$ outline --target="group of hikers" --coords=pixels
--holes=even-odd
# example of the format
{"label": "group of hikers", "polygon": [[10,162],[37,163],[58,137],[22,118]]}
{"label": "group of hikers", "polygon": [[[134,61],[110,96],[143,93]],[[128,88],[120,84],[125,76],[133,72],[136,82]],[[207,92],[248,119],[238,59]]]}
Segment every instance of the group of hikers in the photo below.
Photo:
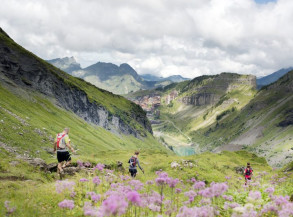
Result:
{"label": "group of hikers", "polygon": [[[65,128],[63,132],[58,134],[57,135],[55,139],[54,146],[54,152],[58,151],[57,152],[57,159],[58,161],[57,172],[61,174],[63,173],[63,169],[68,166],[71,162],[71,158],[70,154],[68,150],[69,149],[74,153],[76,152],[72,146],[70,145],[69,132],[69,128]],[[129,172],[132,178],[136,177],[137,171],[137,165],[144,174],[144,170],[141,166],[138,157],[139,153],[140,152],[136,151],[133,156],[132,155],[128,162],[129,164]],[[246,186],[249,179],[249,181],[250,181],[253,174],[253,170],[251,167],[250,163],[247,163],[247,166],[244,171],[245,183]]]}

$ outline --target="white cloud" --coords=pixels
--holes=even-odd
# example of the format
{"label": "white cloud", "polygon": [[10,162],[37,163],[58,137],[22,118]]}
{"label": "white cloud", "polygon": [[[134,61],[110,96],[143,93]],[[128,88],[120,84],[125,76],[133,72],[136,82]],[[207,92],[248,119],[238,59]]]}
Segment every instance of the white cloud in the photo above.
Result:
{"label": "white cloud", "polygon": [[293,0],[281,0],[264,4],[257,4],[252,0],[150,0],[146,1],[138,0],[126,0],[122,1],[108,0],[86,0],[66,0],[62,1],[54,0],[1,0],[0,15],[0,26],[13,38],[24,47],[32,51],[44,59],[68,56],[75,56],[80,63],[84,66],[100,61],[112,62],[118,64],[125,62],[129,63],[140,73],[151,73],[164,76],[179,74],[188,77],[193,77],[205,74],[213,74],[225,71],[259,75],[263,75],[274,71],[280,68],[292,66],[293,54],[293,30],[291,26],[293,22]]}

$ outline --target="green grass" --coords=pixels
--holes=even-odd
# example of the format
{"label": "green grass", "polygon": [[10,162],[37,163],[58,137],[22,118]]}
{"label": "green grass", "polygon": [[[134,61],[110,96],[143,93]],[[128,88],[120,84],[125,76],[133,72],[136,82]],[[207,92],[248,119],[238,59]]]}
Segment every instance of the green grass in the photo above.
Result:
{"label": "green grass", "polygon": [[[4,100],[0,100],[0,119],[5,123],[0,123],[1,130],[0,133],[0,140],[8,145],[19,148],[24,151],[29,151],[32,156],[39,156],[45,159],[51,159],[50,155],[45,152],[44,148],[52,147],[52,142],[49,138],[54,138],[57,133],[62,131],[63,128],[67,126],[71,129],[70,136],[73,146],[78,149],[80,154],[95,157],[99,151],[123,149],[131,150],[140,149],[165,149],[156,140],[152,135],[148,134],[148,136],[142,139],[137,139],[132,136],[128,136],[120,134],[114,134],[101,127],[89,124],[71,112],[59,108],[39,94],[35,93],[26,92],[26,98],[22,98],[18,95],[24,93],[18,91],[14,87],[15,95],[0,85],[0,98]],[[7,112],[8,111],[16,115],[26,122],[27,125],[23,123],[12,115]]]}

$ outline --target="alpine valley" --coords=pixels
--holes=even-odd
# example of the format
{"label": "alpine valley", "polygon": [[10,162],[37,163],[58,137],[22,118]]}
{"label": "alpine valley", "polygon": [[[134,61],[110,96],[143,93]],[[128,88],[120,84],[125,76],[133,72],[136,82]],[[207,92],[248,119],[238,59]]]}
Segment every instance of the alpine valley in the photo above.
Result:
{"label": "alpine valley", "polygon": [[[197,77],[191,80],[178,76],[164,78],[151,75],[140,75],[128,64],[117,65],[99,62],[84,69],[72,57],[45,61],[21,46],[0,28],[0,216],[48,216],[52,217],[69,216],[113,216],[136,217],[160,216],[176,217],[251,216],[292,216],[293,198],[292,175],[293,167],[292,157],[293,119],[293,71],[286,72],[283,76],[273,76],[273,82],[257,90],[257,78],[252,75],[243,75],[225,72],[215,75]],[[58,173],[56,154],[53,149],[54,139],[65,127],[70,127],[70,144],[76,151],[70,152],[72,163]],[[139,150],[139,161],[144,170],[139,171],[136,177],[129,177],[129,158]],[[246,185],[243,175],[248,173],[244,166],[248,161],[253,167],[252,181]]]}
{"label": "alpine valley", "polygon": [[[249,75],[241,75],[233,73],[222,73],[217,75],[197,77],[190,81],[185,81],[152,90],[139,91],[134,93],[128,94],[128,98],[140,105],[147,112],[152,124],[154,133],[163,142],[171,147],[178,155],[188,155],[207,151],[218,152],[225,150],[233,151],[242,150],[248,150],[266,158],[271,165],[279,167],[291,161],[292,161],[293,131],[292,113],[293,105],[293,71],[287,70],[281,78],[275,76],[267,86],[263,86],[260,90],[256,90],[257,84],[257,80],[255,76]],[[271,77],[278,73],[273,73]]]}

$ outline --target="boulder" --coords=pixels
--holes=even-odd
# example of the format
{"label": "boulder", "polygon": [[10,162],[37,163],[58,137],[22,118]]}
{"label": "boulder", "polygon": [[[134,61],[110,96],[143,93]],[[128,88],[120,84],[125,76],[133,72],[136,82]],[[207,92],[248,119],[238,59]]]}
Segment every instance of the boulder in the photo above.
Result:
{"label": "boulder", "polygon": [[171,168],[176,168],[180,167],[180,164],[175,161],[171,163]]}

